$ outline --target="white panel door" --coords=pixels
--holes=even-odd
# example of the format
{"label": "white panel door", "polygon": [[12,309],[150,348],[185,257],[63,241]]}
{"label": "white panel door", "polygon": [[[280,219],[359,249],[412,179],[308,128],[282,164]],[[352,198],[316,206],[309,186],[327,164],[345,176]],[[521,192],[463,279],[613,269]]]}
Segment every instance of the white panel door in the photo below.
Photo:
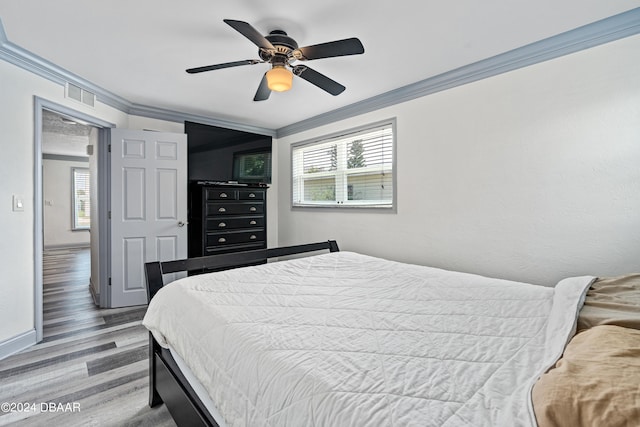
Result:
{"label": "white panel door", "polygon": [[187,258],[187,135],[145,131],[111,129],[111,182],[110,197],[111,219],[111,279],[110,307],[119,307],[147,304],[145,282],[144,263],[158,260],[162,261]]}

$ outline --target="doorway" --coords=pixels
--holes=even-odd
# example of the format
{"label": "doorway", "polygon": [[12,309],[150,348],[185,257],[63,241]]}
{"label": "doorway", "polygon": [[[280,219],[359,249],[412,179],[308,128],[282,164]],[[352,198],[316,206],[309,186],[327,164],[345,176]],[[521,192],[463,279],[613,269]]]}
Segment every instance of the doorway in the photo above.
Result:
{"label": "doorway", "polygon": [[35,101],[34,186],[34,210],[35,316],[36,342],[42,341],[43,335],[43,255],[45,248],[89,246],[90,256],[90,278],[87,283],[96,305],[104,306],[108,305],[106,292],[101,292],[107,267],[108,242],[106,225],[107,205],[107,170],[108,163],[106,130],[114,125],[73,109],[36,97]]}
{"label": "doorway", "polygon": [[[43,277],[47,272],[47,254],[67,252],[85,255],[76,257],[74,270],[83,276],[75,278],[83,283],[86,275],[94,302],[99,305],[99,291],[94,280],[90,280],[98,260],[91,261],[91,250],[92,236],[97,233],[97,229],[92,230],[91,217],[97,213],[97,161],[93,151],[97,148],[98,128],[74,118],[44,109],[42,115],[43,232],[44,266]],[[44,280],[43,284],[45,301],[49,284]],[[50,271],[49,276],[55,277]]]}

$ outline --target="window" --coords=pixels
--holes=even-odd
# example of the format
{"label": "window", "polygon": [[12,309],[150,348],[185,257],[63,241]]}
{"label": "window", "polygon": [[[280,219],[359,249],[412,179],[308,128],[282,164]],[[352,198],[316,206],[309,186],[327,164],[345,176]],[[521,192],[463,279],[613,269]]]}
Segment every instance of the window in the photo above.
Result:
{"label": "window", "polygon": [[316,140],[292,144],[292,206],[297,207],[349,207],[394,208],[395,196],[395,173],[394,169],[395,133],[395,120],[385,122]]}
{"label": "window", "polygon": [[90,229],[90,178],[89,169],[81,168],[72,168],[72,182],[73,224],[73,229]]}

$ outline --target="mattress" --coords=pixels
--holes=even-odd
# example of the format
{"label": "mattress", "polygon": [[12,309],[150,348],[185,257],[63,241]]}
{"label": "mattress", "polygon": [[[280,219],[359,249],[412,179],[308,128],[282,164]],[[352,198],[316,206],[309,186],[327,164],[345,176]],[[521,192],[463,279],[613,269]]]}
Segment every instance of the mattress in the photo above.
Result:
{"label": "mattress", "polygon": [[188,277],[165,286],[152,300],[143,321],[160,345],[170,347],[180,355],[216,405],[228,426],[424,426],[535,425],[530,392],[537,378],[556,362],[574,331],[577,315],[592,277],[565,278],[553,288],[395,262],[349,252],[338,252],[245,268]]}
{"label": "mattress", "polygon": [[216,405],[211,399],[208,392],[191,371],[189,367],[178,353],[169,347],[169,350],[173,359],[176,363],[180,371],[189,383],[196,394],[209,413],[220,427],[227,427],[227,426]]}

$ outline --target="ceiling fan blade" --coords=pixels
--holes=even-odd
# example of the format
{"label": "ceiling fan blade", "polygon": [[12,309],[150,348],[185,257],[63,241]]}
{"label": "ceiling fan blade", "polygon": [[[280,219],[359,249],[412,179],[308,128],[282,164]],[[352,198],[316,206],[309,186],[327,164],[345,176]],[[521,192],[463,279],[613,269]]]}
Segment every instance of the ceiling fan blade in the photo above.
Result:
{"label": "ceiling fan blade", "polygon": [[306,66],[299,65],[292,68],[294,73],[294,74],[304,79],[329,93],[335,96],[343,92],[346,88],[342,85],[322,74]]}
{"label": "ceiling fan blade", "polygon": [[260,48],[267,50],[275,50],[275,47],[261,34],[253,27],[248,23],[241,21],[228,19],[224,19],[223,21],[239,32]]}
{"label": "ceiling fan blade", "polygon": [[360,54],[364,53],[364,47],[358,38],[350,38],[341,40],[303,47],[294,50],[293,55],[300,60],[311,60],[323,58],[343,56]]}
{"label": "ceiling fan blade", "polygon": [[270,97],[271,91],[268,87],[266,76],[266,72],[261,81],[253,100],[256,101],[261,101],[266,100]]}
{"label": "ceiling fan blade", "polygon": [[262,62],[257,60],[243,60],[241,61],[237,61],[212,65],[193,68],[187,69],[186,72],[191,74],[203,72],[220,69],[239,66],[246,65],[251,65],[256,64]]}

